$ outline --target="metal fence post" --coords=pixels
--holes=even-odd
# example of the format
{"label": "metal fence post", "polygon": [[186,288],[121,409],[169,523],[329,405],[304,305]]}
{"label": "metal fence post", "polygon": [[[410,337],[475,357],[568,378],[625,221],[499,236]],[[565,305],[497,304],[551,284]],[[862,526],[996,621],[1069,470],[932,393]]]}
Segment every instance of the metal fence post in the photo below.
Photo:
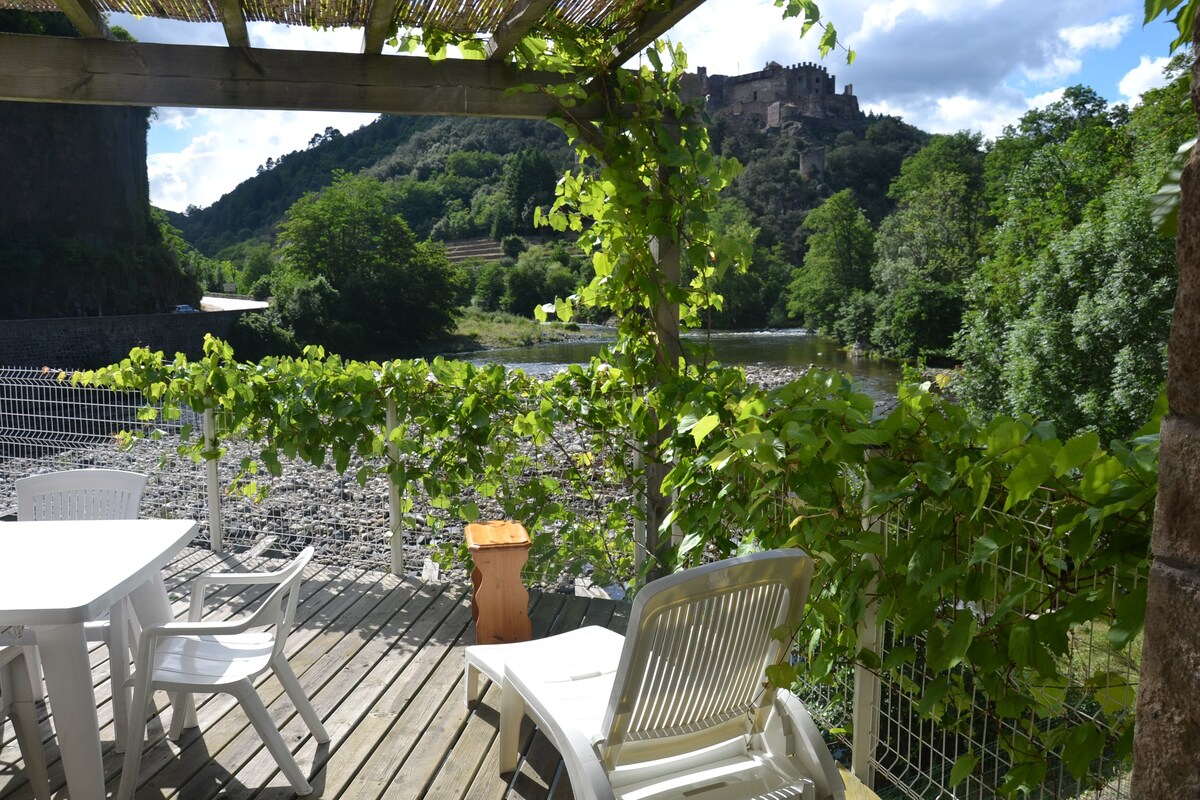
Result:
{"label": "metal fence post", "polygon": [[[868,789],[873,789],[876,770],[876,752],[879,740],[880,726],[881,676],[857,663],[854,672],[854,689],[852,709],[852,772]],[[867,587],[867,602],[857,632],[858,650],[867,649],[882,657],[882,637],[877,615],[878,603],[877,586],[880,563],[874,554],[866,554],[863,559],[872,569],[873,576]],[[863,516],[862,529],[882,533],[886,533],[886,520],[882,517]],[[864,487],[863,500],[864,510],[869,507],[871,486],[869,480]]]}
{"label": "metal fence post", "polygon": [[[220,552],[223,548],[223,529],[221,515],[221,493],[218,469],[219,465],[217,458],[208,458],[206,462],[208,513],[210,540],[210,549],[214,552]],[[206,404],[203,418],[204,428],[205,450],[210,453],[216,449],[216,437],[215,414],[210,400]]]}
{"label": "metal fence post", "polygon": [[[635,573],[642,576],[646,559],[647,537],[647,529],[644,517],[634,516],[633,525]],[[644,468],[644,449],[641,440],[633,440],[633,468],[636,473]],[[647,502],[646,495],[646,480],[645,475],[634,489],[636,502],[645,510]]]}
{"label": "metal fence post", "polygon": [[[856,664],[854,677],[852,754],[852,773],[866,786],[873,789],[875,774],[875,755],[879,739],[881,679],[877,673]],[[876,580],[872,579],[867,590],[870,597],[858,629],[858,644],[860,651],[865,648],[882,656],[882,639],[877,619]],[[867,558],[877,570],[878,563],[874,556],[868,554]]]}
{"label": "metal fence post", "polygon": [[[389,516],[391,567],[393,574],[403,576],[404,572],[403,531],[399,487],[390,473],[388,479]],[[397,425],[397,409],[395,399],[388,396],[386,404],[386,428],[388,456],[393,465],[399,460],[399,448],[390,438]]]}

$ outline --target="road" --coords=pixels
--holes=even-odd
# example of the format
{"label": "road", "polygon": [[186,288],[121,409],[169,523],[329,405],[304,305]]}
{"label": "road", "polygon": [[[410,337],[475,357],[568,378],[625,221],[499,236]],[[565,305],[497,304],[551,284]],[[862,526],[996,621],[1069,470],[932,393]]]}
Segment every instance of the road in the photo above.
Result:
{"label": "road", "polygon": [[234,311],[262,309],[267,308],[269,304],[264,301],[225,297],[204,296],[201,300],[201,308],[205,311]]}

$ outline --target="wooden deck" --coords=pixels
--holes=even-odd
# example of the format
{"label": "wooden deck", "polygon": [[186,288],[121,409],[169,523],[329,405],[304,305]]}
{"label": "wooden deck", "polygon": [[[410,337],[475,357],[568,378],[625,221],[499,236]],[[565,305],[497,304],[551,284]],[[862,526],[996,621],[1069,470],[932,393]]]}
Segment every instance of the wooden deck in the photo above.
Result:
{"label": "wooden deck", "polygon": [[[422,583],[377,571],[313,565],[306,575],[295,627],[286,646],[289,659],[333,740],[318,747],[273,678],[261,680],[258,690],[316,789],[311,798],[481,800],[508,798],[570,798],[570,789],[556,752],[527,720],[522,739],[523,762],[517,773],[502,779],[497,770],[498,689],[491,687],[477,709],[469,712],[463,701],[463,647],[474,642],[467,588],[457,584]],[[199,728],[189,730],[178,744],[164,738],[170,712],[151,718],[137,796],[141,800],[251,800],[288,800],[295,797],[241,711],[228,695],[197,696]],[[532,598],[531,617],[535,637],[593,623],[623,631],[628,607],[609,601],[536,592]],[[279,561],[217,554],[196,549],[185,552],[167,569],[168,585],[178,619],[186,617],[188,584],[200,571],[270,569]],[[108,792],[116,792],[122,759],[115,753],[106,650],[99,646],[92,654]],[[0,756],[0,800],[32,800],[10,725],[5,725]],[[231,616],[260,595],[260,590],[229,588],[210,598],[207,619]],[[42,723],[55,798],[66,798],[61,767],[48,720]],[[165,694],[155,698],[159,712],[165,707]]]}

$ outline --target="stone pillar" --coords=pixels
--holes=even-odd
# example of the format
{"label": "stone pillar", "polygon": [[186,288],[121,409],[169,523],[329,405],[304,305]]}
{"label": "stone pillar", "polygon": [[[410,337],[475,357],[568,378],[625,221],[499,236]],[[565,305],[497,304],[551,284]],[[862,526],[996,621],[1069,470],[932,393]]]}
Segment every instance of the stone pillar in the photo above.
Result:
{"label": "stone pillar", "polygon": [[[1168,383],[1169,415],[1164,422],[1161,440],[1159,490],[1152,542],[1152,557],[1135,731],[1132,797],[1136,800],[1158,800],[1162,798],[1200,798],[1200,545],[1200,150],[1194,150],[1182,176],[1177,247],[1179,282],[1168,348]],[[1200,110],[1200,64],[1193,68],[1192,104]]]}

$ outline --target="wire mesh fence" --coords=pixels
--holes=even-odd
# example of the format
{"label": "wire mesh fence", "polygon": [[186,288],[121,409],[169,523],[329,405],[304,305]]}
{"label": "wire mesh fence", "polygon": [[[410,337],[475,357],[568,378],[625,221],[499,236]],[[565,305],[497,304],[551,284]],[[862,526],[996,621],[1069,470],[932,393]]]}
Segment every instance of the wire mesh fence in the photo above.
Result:
{"label": "wire mesh fence", "polygon": [[[1083,625],[1072,633],[1066,658],[1057,666],[1066,678],[1064,687],[1029,687],[1031,691],[1061,692],[1062,710],[1056,718],[1009,718],[998,714],[994,700],[975,687],[969,705],[943,708],[931,715],[925,706],[946,674],[926,670],[924,636],[903,636],[889,624],[882,631],[882,658],[897,648],[910,648],[917,656],[879,684],[869,710],[857,719],[868,719],[875,727],[867,739],[876,742],[868,760],[877,793],[883,798],[990,800],[1004,796],[999,789],[1013,763],[1012,751],[1047,760],[1047,774],[1038,789],[1023,795],[1038,800],[1124,800],[1129,797],[1130,759],[1115,759],[1108,748],[1091,765],[1088,780],[1075,779],[1054,753],[1045,753],[1033,732],[1086,721],[1094,722],[1115,741],[1117,719],[1132,714],[1140,665],[1140,640],[1118,651],[1108,643],[1105,622]],[[1091,676],[1107,674],[1116,694],[1109,708],[1102,708],[1086,685]],[[991,601],[967,604],[980,620],[1005,599],[1005,583],[1001,580]],[[1036,569],[1027,550],[1020,563],[1001,564],[1000,572],[1015,579]],[[956,761],[971,753],[979,763],[964,780],[956,782],[951,777]],[[898,515],[884,522],[889,539],[910,535],[906,521]],[[962,668],[954,669],[951,677],[972,688],[972,675]],[[1021,519],[1020,524],[1048,530],[1049,521]],[[844,711],[834,722],[848,723],[849,715]],[[1027,613],[1037,615],[1031,600]]]}
{"label": "wire mesh fence", "polygon": [[[211,497],[207,491],[207,464],[177,452],[185,426],[199,427],[203,421],[185,409],[177,420],[144,421],[138,412],[147,405],[141,395],[73,385],[52,372],[0,367],[0,514],[15,513],[14,480],[28,474],[84,467],[128,468],[149,475],[142,505],[142,516],[191,518],[201,522],[197,545],[209,544]],[[835,755],[848,763],[854,742],[875,741],[868,759],[882,798],[948,798],[991,800],[1011,763],[1002,742],[1029,741],[1030,726],[1054,724],[1042,719],[999,719],[981,693],[970,707],[954,710],[952,719],[931,719],[920,711],[927,688],[936,677],[924,669],[921,637],[902,638],[889,627],[882,632],[883,654],[896,647],[910,647],[919,655],[902,673],[863,692],[863,675],[846,668],[831,685],[802,686],[801,695],[830,738]],[[295,552],[311,543],[323,562],[390,568],[389,483],[381,464],[357,461],[341,474],[329,463],[319,466],[284,458],[280,476],[243,473],[242,461],[258,457],[252,441],[225,440],[226,454],[218,462],[219,501],[225,546],[234,550],[267,543],[280,552]],[[1108,646],[1102,624],[1075,633],[1068,662],[1062,665],[1068,679],[1064,719],[1093,718],[1106,725],[1105,712],[1082,689],[1084,679],[1101,671],[1124,677],[1130,692],[1123,707],[1132,710],[1140,658],[1137,643],[1119,652]],[[419,576],[431,556],[460,546],[462,522],[428,501],[419,486],[410,488],[414,504],[402,527],[406,572]],[[1102,758],[1085,786],[1051,758],[1047,779],[1034,798],[1128,799],[1129,762]],[[614,432],[610,452],[598,454],[593,463],[597,490],[584,497],[565,498],[581,516],[600,520],[616,498],[629,501],[634,489],[623,480],[607,483],[605,462],[634,449]],[[566,471],[560,442],[555,450],[534,447],[525,480],[558,480]],[[980,757],[980,767],[964,781],[953,785],[949,776],[956,760],[969,751]],[[573,591],[574,581],[552,573],[528,576],[533,583]],[[894,538],[908,535],[903,518],[885,520],[887,534]],[[474,496],[484,517],[499,513],[492,499]],[[874,725],[869,737],[852,736],[852,719]],[[133,428],[148,434],[122,446],[117,434]],[[247,490],[250,478],[266,488],[265,495]],[[1015,575],[1031,568],[1025,563],[1006,566]],[[854,715],[856,690],[867,711]],[[364,484],[355,479],[361,466],[370,466]]]}
{"label": "wire mesh fence", "polygon": [[[192,518],[200,523],[196,545],[209,545],[213,507],[218,504],[224,547],[237,550],[267,543],[273,549],[290,555],[312,544],[322,562],[390,569],[392,561],[389,485],[383,456],[373,460],[356,456],[341,473],[329,461],[317,466],[299,459],[280,458],[282,473],[273,477],[260,469],[246,473],[243,463],[258,462],[258,447],[250,441],[222,437],[223,455],[217,462],[219,492],[215,498],[208,493],[206,463],[178,452],[186,425],[196,437],[203,428],[203,418],[184,408],[174,420],[161,413],[148,422],[138,413],[148,406],[141,394],[75,385],[56,372],[22,368],[0,368],[0,515],[16,513],[13,480],[30,474],[87,467],[134,470],[149,476],[141,507],[142,516]],[[433,559],[456,575],[463,521],[431,501],[420,484],[405,488],[413,506],[400,525],[405,571],[411,576],[428,575]],[[563,499],[583,519],[600,519],[613,498],[629,497],[633,489],[624,481],[608,481],[605,465],[623,449],[615,435],[610,449],[589,462],[595,476],[588,496]],[[565,461],[580,444],[563,446],[566,435],[552,445],[526,445],[533,467],[517,479],[562,481],[567,471]],[[526,574],[531,584],[574,589],[574,580],[548,570]],[[468,487],[465,491],[485,519],[502,515],[496,500]],[[143,435],[131,439],[118,434],[135,430]],[[218,431],[226,429],[218,415],[215,421]]]}

